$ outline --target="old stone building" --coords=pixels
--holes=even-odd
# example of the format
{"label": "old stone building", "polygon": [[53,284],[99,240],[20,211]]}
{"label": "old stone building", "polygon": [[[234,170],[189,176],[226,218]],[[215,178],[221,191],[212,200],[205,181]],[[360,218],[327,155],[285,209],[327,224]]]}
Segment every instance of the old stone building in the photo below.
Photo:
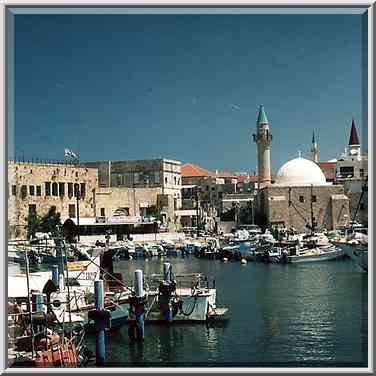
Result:
{"label": "old stone building", "polygon": [[268,186],[260,191],[260,201],[265,217],[266,223],[268,227],[278,226],[285,227],[293,227],[302,232],[307,232],[313,224],[315,228],[319,228],[334,229],[345,226],[349,223],[349,199],[344,193],[344,188],[340,185],[334,185],[326,182],[324,174],[316,164],[310,161],[300,157],[292,160],[283,165],[277,173],[275,183]]}
{"label": "old stone building", "polygon": [[44,216],[53,205],[60,214],[62,223],[67,219],[77,217],[77,203],[79,208],[79,216],[82,222],[84,218],[96,222],[100,216],[106,220],[121,212],[124,216],[135,217],[150,217],[157,214],[161,215],[161,219],[173,229],[176,217],[175,212],[181,205],[181,179],[180,162],[163,159],[154,160],[85,162],[79,165],[65,164],[51,164],[8,162],[8,208],[9,238],[25,238],[27,234],[27,226],[29,213],[34,212],[39,216]]}
{"label": "old stone building", "polygon": [[25,238],[27,233],[27,226],[29,213],[34,212],[39,216],[44,216],[53,205],[60,214],[62,222],[68,218],[74,218],[77,214],[77,198],[79,195],[79,204],[80,216],[89,217],[95,216],[95,209],[96,193],[98,181],[98,174],[97,169],[66,164],[43,164],[33,163],[8,161],[8,236],[11,238]]}
{"label": "old stone building", "polygon": [[131,216],[146,216],[154,214],[157,212],[162,215],[164,221],[171,224],[175,222],[175,211],[181,207],[181,162],[167,159],[156,159],[154,160],[105,161],[83,162],[85,166],[98,169],[98,187],[96,207],[96,216],[106,217],[110,217],[119,209]]}
{"label": "old stone building", "polygon": [[293,227],[299,231],[308,232],[312,227],[317,228],[335,229],[339,227],[348,225],[350,219],[349,204],[349,199],[344,193],[343,185],[335,185],[327,182],[325,176],[317,163],[317,145],[313,138],[314,147],[312,153],[312,157],[315,161],[306,160],[300,156],[284,164],[278,171],[272,184],[270,162],[270,147],[271,139],[269,127],[263,106],[260,107],[257,123],[258,134],[254,136],[258,149],[257,157],[263,160],[258,162],[259,169],[258,173],[260,186],[257,199],[257,222],[267,227],[279,226],[284,227]]}
{"label": "old stone building", "polygon": [[367,225],[368,223],[368,195],[366,190],[362,195],[362,190],[366,189],[366,185],[368,180],[368,156],[361,153],[361,146],[354,119],[352,121],[349,139],[348,146],[338,158],[330,161],[318,163],[325,175],[326,180],[338,185],[344,186],[344,192],[350,201],[350,218]]}
{"label": "old stone building", "polygon": [[362,192],[368,180],[368,156],[361,153],[361,146],[354,119],[352,121],[348,146],[344,152],[338,159],[336,165],[336,183],[344,186],[345,192],[350,200],[350,217],[365,224],[368,224],[368,195],[366,191],[362,196]]}

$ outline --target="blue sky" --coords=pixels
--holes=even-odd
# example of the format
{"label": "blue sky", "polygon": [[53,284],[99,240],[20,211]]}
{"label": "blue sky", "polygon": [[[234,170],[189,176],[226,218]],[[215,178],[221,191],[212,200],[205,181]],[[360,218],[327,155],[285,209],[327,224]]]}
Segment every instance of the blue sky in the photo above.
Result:
{"label": "blue sky", "polygon": [[256,145],[250,140],[255,128],[259,104],[264,104],[273,137],[271,155],[273,172],[286,161],[297,156],[299,149],[308,159],[313,128],[318,142],[320,161],[336,157],[347,146],[352,118],[354,116],[362,142],[366,141],[366,120],[362,113],[362,15],[270,15],[251,14],[229,15],[123,15],[16,15],[14,40],[15,114],[14,133],[15,151],[10,153],[27,158],[63,159],[66,146],[79,153],[82,160],[169,158],[195,163],[209,169],[253,172],[256,168]]}

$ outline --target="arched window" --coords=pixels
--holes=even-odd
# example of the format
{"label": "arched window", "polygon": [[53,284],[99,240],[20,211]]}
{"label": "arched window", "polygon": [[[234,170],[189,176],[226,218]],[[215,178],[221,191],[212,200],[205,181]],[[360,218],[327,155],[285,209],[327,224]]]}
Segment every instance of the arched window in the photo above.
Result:
{"label": "arched window", "polygon": [[54,196],[58,196],[58,185],[55,181],[53,184],[52,182],[52,195]]}

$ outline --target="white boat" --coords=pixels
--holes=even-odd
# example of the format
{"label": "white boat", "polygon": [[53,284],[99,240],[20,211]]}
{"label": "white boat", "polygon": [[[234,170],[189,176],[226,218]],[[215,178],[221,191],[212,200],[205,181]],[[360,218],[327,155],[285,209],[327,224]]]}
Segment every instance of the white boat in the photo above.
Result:
{"label": "white boat", "polygon": [[288,255],[286,260],[290,263],[311,262],[334,260],[344,257],[344,252],[341,248],[329,245],[330,246],[318,246],[311,248],[301,248],[297,247],[296,255]]}
{"label": "white boat", "polygon": [[368,271],[368,236],[363,234],[358,233],[350,239],[343,238],[335,243],[338,247],[342,249],[345,255],[346,255],[356,262],[364,271]]}
{"label": "white boat", "polygon": [[[146,309],[145,322],[165,322],[164,312],[164,308],[168,307],[171,311],[171,322],[204,322],[224,319],[228,309],[224,307],[217,307],[215,281],[210,281],[207,277],[200,273],[193,274],[174,275],[173,287],[165,295],[163,287],[167,285],[163,284],[162,275],[153,274],[147,278],[147,283],[149,287],[146,291],[146,302],[145,307]],[[130,309],[129,320],[134,320],[135,318]]]}

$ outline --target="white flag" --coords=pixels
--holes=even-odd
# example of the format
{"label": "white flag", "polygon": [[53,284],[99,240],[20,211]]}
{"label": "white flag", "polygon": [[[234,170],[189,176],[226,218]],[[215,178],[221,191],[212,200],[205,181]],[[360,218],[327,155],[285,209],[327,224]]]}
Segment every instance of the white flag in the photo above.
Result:
{"label": "white flag", "polygon": [[64,153],[65,157],[69,157],[77,159],[78,158],[76,154],[72,151],[69,149],[64,149]]}

